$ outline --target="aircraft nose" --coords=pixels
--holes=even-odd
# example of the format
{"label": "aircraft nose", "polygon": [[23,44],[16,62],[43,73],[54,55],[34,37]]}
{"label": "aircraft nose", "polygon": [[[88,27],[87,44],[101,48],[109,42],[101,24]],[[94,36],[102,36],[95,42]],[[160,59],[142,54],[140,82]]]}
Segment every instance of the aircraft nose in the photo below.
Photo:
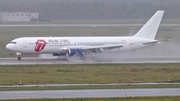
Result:
{"label": "aircraft nose", "polygon": [[10,45],[8,43],[6,46],[7,49],[10,49]]}
{"label": "aircraft nose", "polygon": [[7,44],[6,47],[7,49],[12,50],[13,50],[13,45],[9,44]]}

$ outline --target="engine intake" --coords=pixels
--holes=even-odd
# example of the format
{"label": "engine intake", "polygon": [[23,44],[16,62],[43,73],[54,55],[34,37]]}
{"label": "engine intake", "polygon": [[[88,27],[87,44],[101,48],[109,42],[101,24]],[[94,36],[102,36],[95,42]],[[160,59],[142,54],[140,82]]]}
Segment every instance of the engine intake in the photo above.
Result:
{"label": "engine intake", "polygon": [[69,57],[75,55],[76,54],[82,56],[83,56],[83,50],[81,49],[68,49],[68,55]]}

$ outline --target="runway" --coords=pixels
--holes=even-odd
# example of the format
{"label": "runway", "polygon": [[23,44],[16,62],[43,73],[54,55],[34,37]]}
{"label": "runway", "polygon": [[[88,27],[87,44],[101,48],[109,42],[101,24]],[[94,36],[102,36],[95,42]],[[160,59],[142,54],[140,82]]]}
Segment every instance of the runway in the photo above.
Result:
{"label": "runway", "polygon": [[108,64],[106,63],[115,64],[119,64],[117,63],[121,64],[124,63],[128,64],[133,63],[180,63],[180,57],[138,57],[134,58],[128,57],[123,58],[118,60],[94,60],[96,59],[92,60],[79,60],[75,59],[67,60],[63,60],[52,58],[22,58],[22,60],[20,61],[15,58],[0,58],[0,65],[25,65],[46,64]]}
{"label": "runway", "polygon": [[164,89],[103,89],[79,90],[54,90],[30,91],[0,91],[0,99],[26,99],[43,98],[100,98],[119,97],[142,97],[167,96],[180,96],[180,88],[166,88]]}

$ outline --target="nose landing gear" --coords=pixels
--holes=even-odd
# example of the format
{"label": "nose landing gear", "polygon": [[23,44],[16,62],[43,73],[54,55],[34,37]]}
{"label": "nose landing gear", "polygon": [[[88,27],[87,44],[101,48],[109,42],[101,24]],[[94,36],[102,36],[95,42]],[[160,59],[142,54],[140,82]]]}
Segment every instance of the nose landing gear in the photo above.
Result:
{"label": "nose landing gear", "polygon": [[16,55],[17,55],[17,59],[20,60],[21,60],[21,53],[17,52]]}

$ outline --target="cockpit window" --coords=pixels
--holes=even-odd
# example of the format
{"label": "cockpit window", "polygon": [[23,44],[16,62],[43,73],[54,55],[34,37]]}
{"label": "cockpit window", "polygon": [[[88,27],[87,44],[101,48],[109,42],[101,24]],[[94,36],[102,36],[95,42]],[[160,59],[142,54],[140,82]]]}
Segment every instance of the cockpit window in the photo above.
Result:
{"label": "cockpit window", "polygon": [[17,43],[13,41],[11,42],[9,43],[11,44],[17,44]]}

